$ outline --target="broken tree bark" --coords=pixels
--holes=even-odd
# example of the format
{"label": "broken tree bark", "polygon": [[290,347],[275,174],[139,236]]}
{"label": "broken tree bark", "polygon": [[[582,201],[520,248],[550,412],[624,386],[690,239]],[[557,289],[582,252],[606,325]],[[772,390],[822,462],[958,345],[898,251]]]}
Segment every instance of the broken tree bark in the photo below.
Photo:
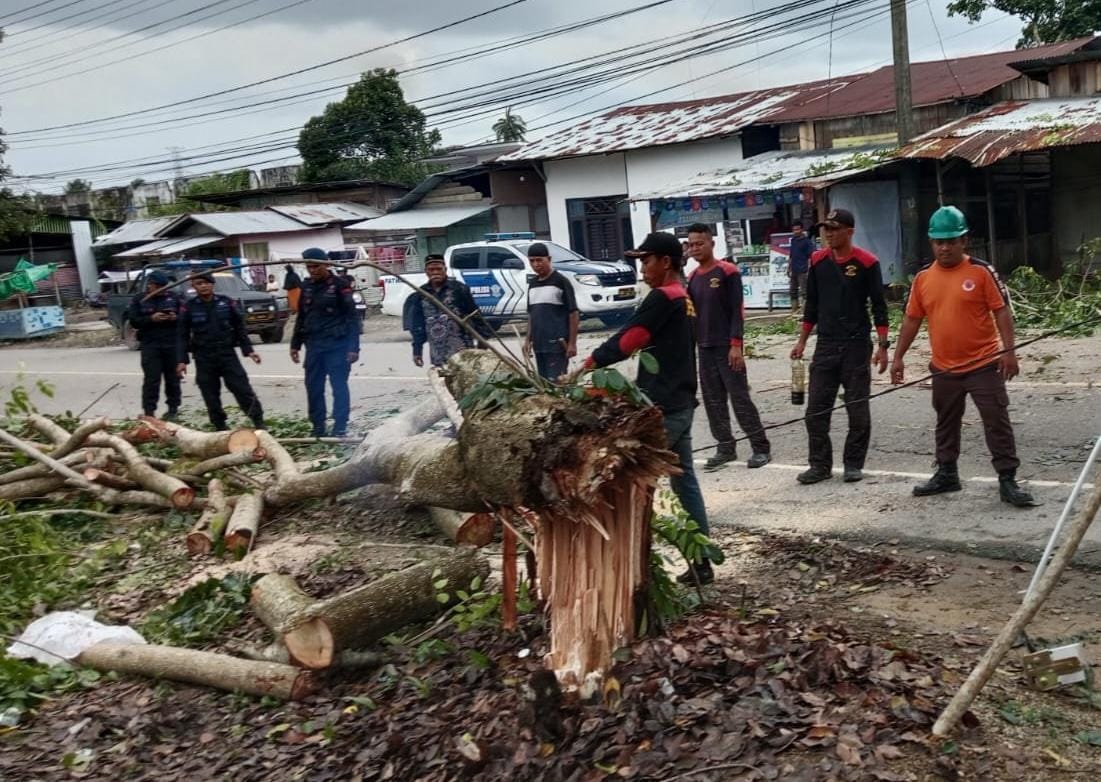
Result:
{"label": "broken tree bark", "polygon": [[316,687],[311,674],[296,667],[276,663],[250,661],[215,653],[155,645],[99,643],[82,652],[77,660],[80,664],[102,671],[113,671],[197,684],[224,690],[279,698],[283,700],[298,700],[314,692]]}
{"label": "broken tree bark", "polygon": [[258,492],[238,497],[232,514],[229,519],[226,531],[225,542],[227,550],[236,553],[246,553],[251,547],[256,536],[264,506],[262,494]]}
{"label": "broken tree bark", "polygon": [[1005,626],[935,723],[932,731],[934,735],[941,736],[948,734],[973,702],[992,675],[1000,662],[1008,652],[1059,582],[1060,577],[1073,558],[1082,540],[1101,508],[1101,473],[1099,475],[1092,494],[1069,528],[1066,539],[1059,550],[1051,560],[1034,592],[1026,598]]}
{"label": "broken tree bark", "polygon": [[220,480],[215,478],[208,483],[207,507],[186,537],[186,548],[191,555],[207,555],[214,549],[214,541],[222,539],[228,521],[229,511],[225,495],[224,486]]}
{"label": "broken tree bark", "polygon": [[502,628],[506,631],[514,631],[517,626],[517,577],[518,573],[517,558],[517,535],[510,525],[504,527],[502,534],[502,574],[501,583],[502,595],[501,612]]}
{"label": "broken tree bark", "polygon": [[[290,628],[283,635],[282,640],[294,661],[308,668],[318,669],[330,667],[343,650],[362,649],[400,627],[436,615],[455,599],[455,590],[467,589],[476,577],[485,580],[490,568],[485,559],[473,551],[462,551],[441,559],[423,562],[401,571],[386,575],[376,581],[312,604],[284,620],[284,626]],[[436,597],[445,591],[449,600],[442,604]],[[444,579],[448,584],[442,589],[435,588],[434,583]]]}
{"label": "broken tree bark", "polygon": [[441,532],[460,546],[471,546],[477,548],[485,546],[492,542],[496,525],[493,514],[488,512],[478,513],[468,513],[432,506],[427,509],[431,518]]}

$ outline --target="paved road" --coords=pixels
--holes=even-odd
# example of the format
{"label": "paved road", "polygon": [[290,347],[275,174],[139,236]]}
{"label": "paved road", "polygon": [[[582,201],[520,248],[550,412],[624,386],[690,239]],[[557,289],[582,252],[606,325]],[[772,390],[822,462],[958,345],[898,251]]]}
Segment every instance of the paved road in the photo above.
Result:
{"label": "paved road", "polygon": [[[912,483],[928,474],[933,452],[931,429],[934,420],[927,389],[917,387],[899,391],[873,403],[874,423],[868,480],[849,486],[837,480],[806,488],[795,484],[794,474],[805,465],[805,435],[800,424],[772,432],[774,464],[754,472],[736,464],[701,477],[715,522],[869,539],[920,541],[944,548],[959,547],[987,554],[1027,555],[1040,549],[1101,426],[1101,382],[1094,357],[1101,346],[1101,337],[1046,346],[1024,357],[1026,375],[1012,385],[1013,416],[1024,466],[1021,471],[1045,506],[1030,510],[1011,509],[998,501],[977,415],[970,407],[965,422],[961,472],[968,481],[964,492],[944,497],[916,499],[909,494]],[[86,413],[121,418],[139,413],[140,372],[137,354],[120,347],[55,349],[20,347],[0,350],[0,387],[9,385],[21,370],[30,378],[44,377],[57,385],[57,397],[40,405],[46,412],[79,411],[116,382],[117,386]],[[352,373],[354,415],[362,419],[387,415],[428,393],[422,373],[412,365],[408,343],[394,321],[382,320],[364,338],[361,360]],[[787,338],[777,337],[757,340],[758,353],[764,356],[748,362],[756,399],[767,424],[798,417],[803,409],[791,405],[786,385],[788,379]],[[285,344],[256,346],[264,362],[258,367],[246,364],[266,409],[283,414],[305,414],[301,367],[292,364]],[[1090,559],[1101,565],[1101,523],[1088,535]],[[701,408],[694,431],[698,447],[712,443]],[[192,381],[184,385],[184,407],[201,408],[201,400]],[[581,351],[590,350],[607,332],[583,334]],[[839,420],[834,427],[837,451],[844,431]]]}

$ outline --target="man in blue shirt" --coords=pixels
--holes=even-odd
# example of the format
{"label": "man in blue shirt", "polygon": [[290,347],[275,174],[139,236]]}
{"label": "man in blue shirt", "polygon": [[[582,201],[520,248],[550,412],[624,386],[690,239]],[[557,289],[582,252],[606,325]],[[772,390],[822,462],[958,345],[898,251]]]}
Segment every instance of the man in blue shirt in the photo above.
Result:
{"label": "man in blue shirt", "polygon": [[790,301],[792,310],[798,309],[799,305],[800,291],[805,290],[810,258],[817,248],[814,241],[804,231],[801,222],[794,222],[792,226],[793,235],[790,242],[789,259]]}
{"label": "man in blue shirt", "polygon": [[351,367],[359,359],[359,321],[351,287],[347,279],[332,273],[327,252],[319,248],[309,248],[302,253],[309,278],[302,285],[301,299],[291,343],[290,359],[297,364],[302,346],[306,346],[305,379],[307,388],[308,414],[312,424],[314,438],[326,435],[326,419],[325,384],[327,378],[332,388],[333,400],[333,422],[331,436],[346,436],[350,411],[350,395],[348,383]]}

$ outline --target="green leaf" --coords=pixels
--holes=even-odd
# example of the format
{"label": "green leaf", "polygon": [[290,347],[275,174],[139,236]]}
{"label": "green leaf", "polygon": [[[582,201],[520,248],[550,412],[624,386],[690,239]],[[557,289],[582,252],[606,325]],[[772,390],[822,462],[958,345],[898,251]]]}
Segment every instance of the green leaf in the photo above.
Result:
{"label": "green leaf", "polygon": [[433,587],[438,590],[444,589],[448,584],[448,579],[444,578],[445,579],[440,579],[433,582]]}
{"label": "green leaf", "polygon": [[616,370],[609,370],[607,380],[607,385],[610,390],[617,392],[622,392],[628,387],[629,382],[621,373]]}
{"label": "green leaf", "polygon": [[449,602],[451,598],[449,594],[445,592],[441,592],[436,595],[436,600],[441,604],[445,604]]}
{"label": "green leaf", "polygon": [[639,362],[641,367],[647,372],[651,374],[658,374],[659,370],[659,363],[655,356],[650,352],[646,351],[641,351],[639,354]]}

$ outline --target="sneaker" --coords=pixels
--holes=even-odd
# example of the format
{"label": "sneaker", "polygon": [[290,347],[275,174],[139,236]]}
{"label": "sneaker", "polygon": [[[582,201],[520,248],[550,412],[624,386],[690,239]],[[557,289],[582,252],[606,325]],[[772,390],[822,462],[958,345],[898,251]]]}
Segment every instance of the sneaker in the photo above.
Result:
{"label": "sneaker", "polygon": [[860,468],[852,467],[845,467],[843,473],[843,481],[847,483],[855,483],[863,480],[864,474]]}
{"label": "sneaker", "polygon": [[999,492],[1002,501],[1017,507],[1033,507],[1038,505],[1030,493],[1022,489],[1017,482],[1014,471],[1009,471],[999,474]]}
{"label": "sneaker", "polygon": [[759,452],[754,452],[747,461],[747,467],[753,469],[762,467],[770,463],[771,457],[769,453]]}
{"label": "sneaker", "polygon": [[944,493],[961,491],[962,487],[959,477],[957,463],[951,463],[937,464],[936,471],[929,480],[914,487],[912,492],[914,496],[930,496]]}
{"label": "sneaker", "polygon": [[319,439],[327,436],[324,429],[319,430],[317,429],[313,429],[310,436],[313,438]]}
{"label": "sneaker", "polygon": [[348,433],[346,429],[334,429],[329,436],[335,438],[343,438],[348,436]]}
{"label": "sneaker", "polygon": [[730,452],[718,451],[705,462],[705,470],[714,470],[719,468],[730,462],[735,461],[737,457],[735,452]]}
{"label": "sneaker", "polygon": [[697,583],[701,586],[711,584],[714,580],[714,574],[710,562],[704,561],[699,563],[695,563],[691,566],[683,573],[677,577],[677,582],[694,587]]}
{"label": "sneaker", "polygon": [[801,473],[797,477],[797,481],[802,484],[809,485],[827,480],[832,477],[832,471],[826,467],[814,466]]}

